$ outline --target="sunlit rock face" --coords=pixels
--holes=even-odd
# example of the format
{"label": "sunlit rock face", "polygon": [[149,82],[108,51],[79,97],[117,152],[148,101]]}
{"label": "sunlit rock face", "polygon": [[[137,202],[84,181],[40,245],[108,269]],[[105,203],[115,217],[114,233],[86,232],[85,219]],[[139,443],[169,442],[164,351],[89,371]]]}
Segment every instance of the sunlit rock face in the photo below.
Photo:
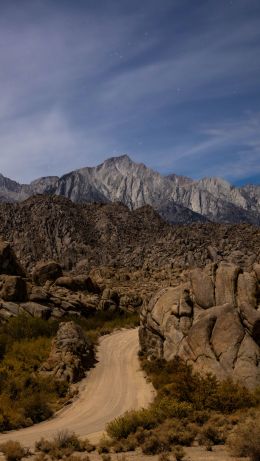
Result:
{"label": "sunlit rock face", "polygon": [[142,351],[150,357],[164,358],[170,360],[177,356],[193,366],[195,370],[203,374],[212,373],[219,379],[231,378],[244,384],[251,389],[260,385],[260,264],[255,264],[251,272],[245,272],[237,265],[223,261],[217,264],[211,264],[202,269],[198,268],[190,271],[185,282],[176,287],[164,288],[155,294],[148,305],[143,307],[141,316],[140,339]]}
{"label": "sunlit rock face", "polygon": [[120,201],[131,209],[135,209],[147,204],[153,206],[168,222],[186,223],[209,220],[234,223],[247,222],[260,225],[260,186],[249,185],[241,188],[236,188],[223,179],[215,178],[204,178],[198,181],[176,175],[163,176],[142,164],[133,162],[126,154],[122,156],[110,158],[96,167],[79,169],[65,175],[60,178],[53,176],[38,179],[27,185],[21,185],[0,175],[0,201],[21,201],[34,194],[49,194],[62,195],[76,202],[100,202],[104,203]]}

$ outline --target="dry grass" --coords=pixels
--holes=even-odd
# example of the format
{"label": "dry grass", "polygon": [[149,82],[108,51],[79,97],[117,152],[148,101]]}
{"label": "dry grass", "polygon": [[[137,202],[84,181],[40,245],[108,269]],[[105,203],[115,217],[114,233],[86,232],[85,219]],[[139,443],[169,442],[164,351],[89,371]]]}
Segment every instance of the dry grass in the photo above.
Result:
{"label": "dry grass", "polygon": [[19,461],[28,454],[28,452],[19,442],[13,441],[10,440],[0,445],[0,450],[5,456],[7,460],[8,461]]}

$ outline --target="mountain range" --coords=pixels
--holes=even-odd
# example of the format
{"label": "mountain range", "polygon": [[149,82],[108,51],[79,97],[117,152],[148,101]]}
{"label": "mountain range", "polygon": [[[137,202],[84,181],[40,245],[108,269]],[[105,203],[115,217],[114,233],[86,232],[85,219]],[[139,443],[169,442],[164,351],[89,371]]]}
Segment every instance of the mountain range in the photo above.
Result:
{"label": "mountain range", "polygon": [[223,179],[212,177],[207,177],[200,180],[194,180],[190,178],[173,174],[164,176],[142,164],[133,162],[127,155],[109,158],[98,166],[82,168],[71,172],[60,177],[52,176],[39,178],[29,184],[20,184],[0,174],[0,202],[20,202],[34,195],[41,194],[64,196],[77,203],[92,202],[106,203],[113,202],[123,202],[131,211],[146,205],[151,205],[166,220],[172,223],[188,224],[196,221],[201,222],[212,221],[222,223],[237,223],[246,222],[260,226],[260,185],[246,185],[242,187],[235,187]]}

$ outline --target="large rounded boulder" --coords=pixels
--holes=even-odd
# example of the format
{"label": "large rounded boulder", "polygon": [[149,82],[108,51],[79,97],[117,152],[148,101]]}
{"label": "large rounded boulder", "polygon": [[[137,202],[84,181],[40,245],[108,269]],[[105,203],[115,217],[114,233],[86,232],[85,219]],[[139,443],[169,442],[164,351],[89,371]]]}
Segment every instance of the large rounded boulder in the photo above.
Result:
{"label": "large rounded boulder", "polygon": [[63,273],[61,266],[56,262],[51,260],[49,261],[41,261],[37,263],[33,270],[32,275],[33,282],[38,285],[45,285],[45,283],[49,281],[54,282],[60,277],[62,277]]}
{"label": "large rounded boulder", "polygon": [[144,306],[141,313],[140,341],[143,352],[150,357],[157,357],[170,360],[177,356],[193,366],[195,370],[204,374],[209,373],[216,375],[218,379],[231,378],[244,384],[251,389],[260,385],[260,300],[259,265],[255,265],[251,273],[245,272],[237,265],[223,261],[211,264],[203,269],[195,269],[189,272],[186,282],[176,287],[164,288],[155,294],[148,305]]}

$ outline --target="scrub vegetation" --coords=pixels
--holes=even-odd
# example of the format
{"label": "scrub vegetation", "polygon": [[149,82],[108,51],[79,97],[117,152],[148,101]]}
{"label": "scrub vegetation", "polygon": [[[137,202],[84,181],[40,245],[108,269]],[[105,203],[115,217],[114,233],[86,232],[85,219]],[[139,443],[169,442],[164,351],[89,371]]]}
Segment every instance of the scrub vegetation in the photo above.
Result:
{"label": "scrub vegetation", "polygon": [[141,446],[144,454],[156,454],[176,450],[176,446],[189,446],[196,441],[210,450],[213,445],[225,443],[229,434],[233,433],[239,422],[245,418],[250,412],[254,411],[254,418],[259,421],[260,416],[259,407],[259,389],[251,393],[247,388],[228,380],[220,382],[212,375],[203,376],[193,372],[192,368],[177,358],[169,362],[162,360],[149,361],[141,357],[142,366],[157,391],[156,399],[148,408],[129,412],[109,423],[107,427],[108,434],[112,438],[116,450],[128,451],[129,447]]}

